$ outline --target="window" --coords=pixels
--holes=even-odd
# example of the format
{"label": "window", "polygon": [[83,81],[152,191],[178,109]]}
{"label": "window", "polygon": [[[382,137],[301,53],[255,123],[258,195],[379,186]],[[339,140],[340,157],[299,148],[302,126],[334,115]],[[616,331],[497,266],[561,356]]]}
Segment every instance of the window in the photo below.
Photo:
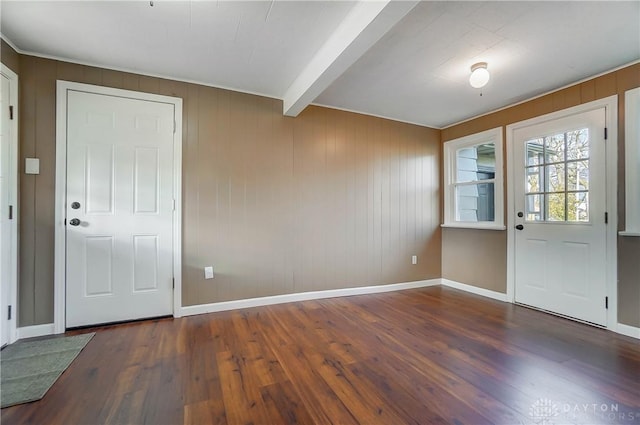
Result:
{"label": "window", "polygon": [[635,89],[626,91],[625,96],[625,224],[625,231],[619,233],[626,236],[640,236],[640,87]]}
{"label": "window", "polygon": [[533,139],[526,141],[526,155],[525,174],[526,178],[525,205],[526,211],[525,220],[529,222],[589,222],[589,163],[590,141],[588,128],[581,128],[566,132]]}
{"label": "window", "polygon": [[503,187],[503,172],[502,153],[503,149],[502,134],[502,127],[494,129],[446,142],[444,146],[445,206],[445,215],[443,227],[481,228],[485,229],[504,230]]}

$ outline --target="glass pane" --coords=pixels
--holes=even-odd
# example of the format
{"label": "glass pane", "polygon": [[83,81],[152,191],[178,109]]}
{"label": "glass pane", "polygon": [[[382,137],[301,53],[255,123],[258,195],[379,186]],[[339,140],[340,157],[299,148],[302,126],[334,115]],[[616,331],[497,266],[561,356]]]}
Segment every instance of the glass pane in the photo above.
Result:
{"label": "glass pane", "polygon": [[587,192],[578,192],[576,193],[569,193],[567,196],[567,209],[568,221],[583,222],[589,222],[589,201]]}
{"label": "glass pane", "polygon": [[589,158],[589,132],[587,128],[577,130],[570,132],[566,133],[567,139],[567,160]]}
{"label": "glass pane", "polygon": [[543,217],[542,212],[543,211],[542,204],[544,199],[543,196],[545,195],[526,195],[526,214],[525,221],[543,221]]}
{"label": "glass pane", "polygon": [[470,185],[458,186],[456,192],[456,198],[457,220],[468,222],[476,222],[495,221],[494,200],[494,183],[480,183]]}
{"label": "glass pane", "polygon": [[543,138],[538,138],[540,139],[534,139],[526,142],[527,162],[526,166],[527,165],[540,165],[543,161]]}
{"label": "glass pane", "polygon": [[547,221],[565,221],[565,193],[554,193],[546,195],[547,199]]}
{"label": "glass pane", "polygon": [[546,183],[545,192],[563,192],[565,189],[565,164],[553,164],[545,167],[546,171]]}
{"label": "glass pane", "polygon": [[495,178],[495,145],[491,142],[457,150],[456,154],[457,174],[457,182],[468,182]]}
{"label": "glass pane", "polygon": [[589,160],[582,160],[584,161],[571,162],[567,163],[567,190],[589,190]]}
{"label": "glass pane", "polygon": [[[589,161],[589,128],[582,128],[564,133],[554,134],[541,138],[527,141],[526,192],[526,221],[569,221],[580,222],[589,221],[588,191],[590,186]],[[532,195],[543,191],[545,195]]]}
{"label": "glass pane", "polygon": [[565,160],[565,155],[564,134],[559,134],[548,137],[545,137],[545,163],[549,163],[562,162]]}
{"label": "glass pane", "polygon": [[541,173],[541,167],[530,167],[526,169],[527,177],[527,193],[537,192],[541,192],[541,183],[543,176]]}

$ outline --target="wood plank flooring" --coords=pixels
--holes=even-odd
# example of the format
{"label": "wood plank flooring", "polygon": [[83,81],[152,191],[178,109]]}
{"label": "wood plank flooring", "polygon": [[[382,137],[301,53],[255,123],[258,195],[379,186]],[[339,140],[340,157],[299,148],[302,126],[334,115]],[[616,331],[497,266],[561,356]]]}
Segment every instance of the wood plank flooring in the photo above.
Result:
{"label": "wood plank flooring", "polygon": [[640,424],[640,341],[529,309],[474,296],[448,288],[432,287],[416,290],[285,304],[182,318],[151,321],[99,328],[95,337],[41,401],[2,409],[1,424],[454,424],[568,423],[573,424]]}

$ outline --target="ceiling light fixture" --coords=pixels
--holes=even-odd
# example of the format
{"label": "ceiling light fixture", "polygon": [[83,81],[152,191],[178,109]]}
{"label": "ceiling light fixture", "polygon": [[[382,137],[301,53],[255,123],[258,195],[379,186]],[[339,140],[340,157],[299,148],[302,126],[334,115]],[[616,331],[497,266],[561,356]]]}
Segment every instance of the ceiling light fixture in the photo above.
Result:
{"label": "ceiling light fixture", "polygon": [[471,66],[471,74],[469,80],[470,85],[474,88],[481,88],[485,86],[488,82],[490,78],[490,75],[487,69],[487,62],[480,62]]}

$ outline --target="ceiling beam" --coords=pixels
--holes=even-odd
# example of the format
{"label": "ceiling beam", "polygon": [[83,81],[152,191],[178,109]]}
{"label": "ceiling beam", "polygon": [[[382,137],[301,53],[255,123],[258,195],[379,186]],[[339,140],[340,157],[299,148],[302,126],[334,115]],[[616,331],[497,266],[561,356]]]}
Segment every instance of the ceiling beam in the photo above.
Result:
{"label": "ceiling beam", "polygon": [[295,117],[307,107],[319,95],[366,52],[371,47],[412,9],[417,5],[420,1],[375,1],[361,0],[356,4],[307,65],[286,92],[283,101],[283,115]]}

